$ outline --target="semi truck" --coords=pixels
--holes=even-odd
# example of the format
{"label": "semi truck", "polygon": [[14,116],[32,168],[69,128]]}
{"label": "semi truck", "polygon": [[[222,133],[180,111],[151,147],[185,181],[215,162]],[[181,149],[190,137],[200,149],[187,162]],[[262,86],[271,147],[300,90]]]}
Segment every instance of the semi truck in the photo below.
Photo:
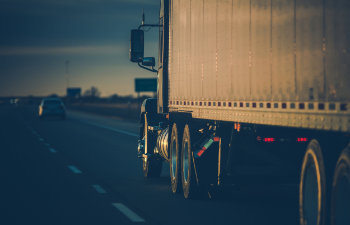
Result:
{"label": "semi truck", "polygon": [[[237,165],[243,153],[252,149],[258,152],[262,149],[279,153],[280,159],[292,165],[293,179],[299,187],[299,216],[301,225],[350,224],[350,15],[350,2],[346,0],[160,0],[159,24],[147,24],[143,16],[141,26],[131,31],[129,59],[145,69],[157,73],[157,98],[144,100],[141,108],[140,131],[138,154],[142,162],[143,173],[146,178],[160,176],[163,161],[169,162],[171,191],[175,193],[182,192],[185,198],[194,198],[202,191],[214,186],[218,188],[237,182]],[[157,66],[154,57],[144,57],[144,31],[154,27],[159,28],[159,50]]]}

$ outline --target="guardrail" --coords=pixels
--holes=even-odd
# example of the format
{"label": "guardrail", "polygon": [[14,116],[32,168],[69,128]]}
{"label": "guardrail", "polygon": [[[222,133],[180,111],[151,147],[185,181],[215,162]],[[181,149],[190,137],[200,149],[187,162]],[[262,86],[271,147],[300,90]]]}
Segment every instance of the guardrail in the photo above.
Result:
{"label": "guardrail", "polygon": [[73,104],[68,104],[66,105],[67,109],[74,110],[102,115],[106,116],[117,117],[128,120],[135,121],[139,121],[140,107],[137,103],[129,103],[131,104],[125,103],[75,103]]}

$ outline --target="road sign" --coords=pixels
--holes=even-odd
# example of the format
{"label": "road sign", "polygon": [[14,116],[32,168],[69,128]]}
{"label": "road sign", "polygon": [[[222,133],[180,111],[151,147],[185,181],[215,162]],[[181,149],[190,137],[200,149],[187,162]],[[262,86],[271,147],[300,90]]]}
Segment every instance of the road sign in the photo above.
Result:
{"label": "road sign", "polygon": [[156,92],[157,90],[157,79],[155,78],[135,78],[135,92]]}
{"label": "road sign", "polygon": [[66,96],[70,98],[79,98],[81,95],[81,88],[67,88],[66,91]]}

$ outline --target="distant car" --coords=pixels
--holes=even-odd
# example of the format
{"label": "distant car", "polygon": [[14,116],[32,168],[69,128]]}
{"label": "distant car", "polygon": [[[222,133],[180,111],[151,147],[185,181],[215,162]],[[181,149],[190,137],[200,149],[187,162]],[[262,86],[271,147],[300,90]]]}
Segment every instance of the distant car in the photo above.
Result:
{"label": "distant car", "polygon": [[10,100],[10,104],[13,105],[17,106],[17,105],[19,101],[19,99],[17,98],[11,98]]}
{"label": "distant car", "polygon": [[42,100],[39,106],[39,118],[41,119],[48,116],[55,116],[65,119],[66,116],[65,107],[62,101],[58,98],[46,98]]}

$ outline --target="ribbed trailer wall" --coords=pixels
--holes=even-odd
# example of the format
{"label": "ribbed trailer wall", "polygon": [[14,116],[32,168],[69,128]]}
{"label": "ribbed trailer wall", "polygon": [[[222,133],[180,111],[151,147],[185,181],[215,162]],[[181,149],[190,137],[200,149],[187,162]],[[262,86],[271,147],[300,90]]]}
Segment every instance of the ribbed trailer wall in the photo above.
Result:
{"label": "ribbed trailer wall", "polygon": [[179,0],[171,0],[169,59],[169,112],[180,111],[192,112],[192,116],[196,118],[273,125],[350,132],[350,1],[346,0]]}

